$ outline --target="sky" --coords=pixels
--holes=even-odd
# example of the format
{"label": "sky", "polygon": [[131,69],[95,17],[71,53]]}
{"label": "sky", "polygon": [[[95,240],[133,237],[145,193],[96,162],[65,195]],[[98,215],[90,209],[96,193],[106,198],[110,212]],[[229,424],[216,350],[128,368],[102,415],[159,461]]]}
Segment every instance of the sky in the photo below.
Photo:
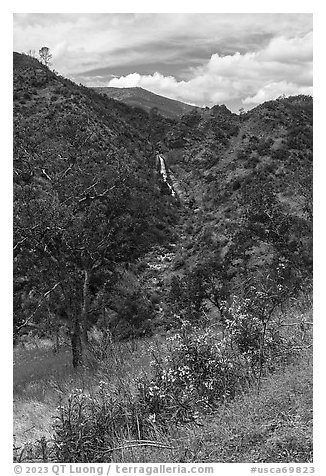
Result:
{"label": "sky", "polygon": [[14,15],[14,51],[25,52],[32,50],[38,51],[43,46],[49,47],[52,54],[52,67],[60,74],[87,86],[142,87],[158,94],[199,106],[212,106],[216,104],[224,104],[236,113],[242,107],[249,109],[267,100],[274,99],[281,95],[312,94],[312,31],[313,15],[308,13],[135,13],[18,13]]}

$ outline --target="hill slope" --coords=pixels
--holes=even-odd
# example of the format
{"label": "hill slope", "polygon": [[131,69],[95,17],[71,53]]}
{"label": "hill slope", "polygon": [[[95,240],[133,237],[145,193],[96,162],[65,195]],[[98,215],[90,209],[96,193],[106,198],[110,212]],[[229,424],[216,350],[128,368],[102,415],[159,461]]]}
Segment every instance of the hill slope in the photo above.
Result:
{"label": "hill slope", "polygon": [[[44,348],[19,350],[16,345],[15,386],[18,427],[23,442],[31,428],[24,419],[38,420],[40,412],[50,416],[58,390],[64,401],[60,403],[55,440],[45,441],[36,430],[37,442],[15,449],[15,461],[97,462],[121,460],[121,441],[133,451],[122,453],[125,462],[172,459],[181,462],[218,461],[311,462],[311,350],[312,326],[310,290],[312,270],[312,98],[300,96],[268,102],[239,117],[222,105],[203,110],[194,109],[175,120],[125,104],[64,79],[28,56],[14,53],[14,341],[41,342]],[[143,443],[155,441],[155,453],[145,454]],[[72,366],[66,362],[72,352]],[[71,367],[82,367],[81,373]]]}
{"label": "hill slope", "polygon": [[[233,114],[224,106],[216,106],[203,112],[195,111],[183,116],[179,122],[169,130],[165,138],[165,154],[177,187],[181,190],[186,207],[184,211],[182,238],[178,260],[187,269],[194,270],[201,275],[206,273],[207,281],[214,270],[222,288],[230,286],[234,291],[224,289],[219,298],[223,301],[235,291],[235,287],[240,290],[239,283],[253,278],[258,286],[257,276],[261,273],[266,276],[278,273],[283,286],[285,282],[296,293],[306,278],[310,280],[312,268],[312,97],[298,96],[264,103],[246,114],[240,116]],[[282,279],[279,273],[280,265],[284,272]]]}
{"label": "hill slope", "polygon": [[[312,98],[301,96],[268,102],[239,117],[224,106],[215,106],[210,109],[193,109],[178,120],[163,118],[159,113],[151,116],[141,108],[134,108],[55,75],[36,60],[22,55],[14,54],[15,179],[19,209],[16,225],[16,243],[31,241],[30,247],[36,250],[37,239],[49,251],[49,241],[58,240],[62,245],[62,236],[45,222],[42,226],[51,228],[50,237],[34,236],[40,222],[27,206],[26,195],[31,199],[36,193],[37,213],[42,214],[44,196],[58,207],[67,206],[67,214],[75,214],[82,202],[91,208],[79,212],[84,220],[96,203],[115,211],[116,227],[102,255],[96,247],[86,260],[83,251],[77,261],[83,272],[100,260],[126,262],[150,250],[154,243],[161,244],[179,236],[176,251],[176,263],[184,263],[181,271],[192,270],[201,273],[201,279],[207,280],[209,276],[202,276],[203,269],[214,271],[221,277],[221,265],[224,271],[222,301],[232,296],[241,281],[268,271],[275,273],[280,264],[285,271],[282,276],[294,292],[311,273]],[[168,175],[181,199],[182,207],[178,210],[165,188],[165,196],[155,174],[156,149],[164,153],[168,167]],[[166,293],[173,274],[169,269],[164,274]],[[65,225],[61,216],[56,228],[66,230]],[[147,92],[138,88],[137,95],[147,98]],[[69,245],[83,249],[83,244],[78,241]],[[26,274],[27,260],[23,268],[17,273]],[[119,215],[118,206],[127,211]],[[26,256],[27,249],[17,247]],[[103,226],[102,242],[107,229]],[[31,231],[27,241],[26,227]],[[97,220],[103,224],[102,217],[98,215]],[[96,233],[90,225],[89,233]],[[180,224],[175,228],[177,216]],[[102,211],[108,217],[109,211]]]}
{"label": "hill slope", "polygon": [[[155,155],[147,127],[149,117],[145,111],[133,109],[56,75],[35,59],[14,53],[14,210],[15,328],[16,333],[29,331],[32,323],[42,333],[54,328],[65,327],[72,340],[74,364],[78,365],[81,351],[81,339],[87,340],[87,330],[103,316],[104,308],[112,309],[110,316],[118,323],[125,322],[129,333],[146,332],[153,311],[151,303],[138,285],[136,276],[129,279],[132,284],[125,290],[116,287],[126,279],[125,268],[155,245],[160,245],[171,239],[174,216],[168,197],[161,194],[160,183],[155,170]],[[37,298],[45,294],[50,313],[44,318],[44,300]]]}
{"label": "hill slope", "polygon": [[[284,271],[282,277],[294,291],[310,276],[312,264],[311,255],[312,98],[301,96],[268,102],[239,117],[224,106],[215,106],[210,109],[193,109],[178,120],[165,118],[158,114],[151,116],[140,108],[134,108],[57,76],[32,58],[16,54],[14,58],[15,178],[21,209],[22,222],[17,221],[17,244],[26,238],[24,230],[27,210],[25,193],[37,193],[37,201],[45,194],[71,208],[66,213],[76,213],[81,202],[90,205],[106,202],[104,206],[115,209],[113,202],[117,197],[128,213],[123,217],[116,211],[117,227],[101,259],[112,260],[127,261],[150,249],[151,244],[166,242],[178,233],[177,261],[185,263],[185,268],[202,272],[201,268],[224,267],[223,283],[228,283],[227,296],[231,297],[238,282],[268,271],[275,273],[281,264]],[[166,190],[164,195],[155,175],[156,149],[164,153],[167,160],[169,178],[182,199],[182,207],[178,211]],[[171,224],[178,215],[181,224],[173,230]],[[29,220],[29,227],[37,227],[37,217]],[[137,95],[147,98],[147,92],[138,88]],[[87,261],[84,256],[78,258],[85,269]],[[94,262],[98,252],[95,247]],[[164,274],[168,280],[169,272]]]}
{"label": "hill slope", "polygon": [[170,99],[156,94],[139,87],[129,88],[99,87],[93,88],[93,89],[100,93],[134,107],[140,107],[149,112],[154,108],[157,108],[157,112],[164,117],[175,119],[195,109],[200,109],[195,106],[190,105],[179,101]]}

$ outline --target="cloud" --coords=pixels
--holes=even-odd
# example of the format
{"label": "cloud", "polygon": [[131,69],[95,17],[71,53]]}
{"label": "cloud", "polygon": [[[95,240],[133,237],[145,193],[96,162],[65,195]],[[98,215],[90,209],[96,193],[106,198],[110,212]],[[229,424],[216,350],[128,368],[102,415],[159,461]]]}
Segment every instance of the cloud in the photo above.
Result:
{"label": "cloud", "polygon": [[45,45],[51,49],[53,66],[59,73],[90,86],[100,83],[98,76],[103,76],[103,85],[123,87],[130,86],[140,86],[166,96],[201,105],[212,105],[218,102],[240,106],[265,95],[278,94],[280,88],[290,91],[310,90],[312,83],[312,14],[206,14],[202,13],[174,14],[163,13],[155,14],[46,14],[14,14],[14,47],[16,51],[36,50]]}
{"label": "cloud", "polygon": [[263,48],[255,52],[249,52],[242,54],[238,52],[231,55],[222,56],[217,53],[213,54],[206,64],[192,69],[192,73],[190,79],[178,81],[174,76],[164,76],[158,72],[151,75],[142,75],[137,72],[109,80],[108,86],[117,87],[133,87],[138,86],[172,98],[203,105],[211,105],[223,102],[227,103],[230,101],[245,105],[258,103],[268,99],[272,99],[284,94],[312,94],[312,34],[308,33],[302,37],[288,38],[283,37],[274,38]]}
{"label": "cloud", "polygon": [[274,38],[263,52],[263,58],[267,60],[272,60],[284,63],[289,62],[294,62],[311,61],[313,54],[313,36],[311,31],[302,37],[287,38],[283,36]]}
{"label": "cloud", "polygon": [[[97,14],[51,14],[40,13],[36,14],[14,14],[14,46],[17,51],[37,50],[46,43],[53,50],[63,41],[68,42],[70,55],[53,58],[57,71],[64,73],[86,72],[81,65],[82,57],[86,57],[92,69],[108,66],[115,66],[129,63],[153,61],[157,52],[164,61],[186,54],[186,60],[192,57],[192,46],[206,51],[206,56],[199,59],[206,62],[213,52],[232,54],[237,51],[244,52],[248,50],[254,51],[272,37],[281,35],[285,30],[288,37],[304,34],[311,30],[312,15],[302,14],[184,14]],[[190,47],[185,53],[185,45]],[[160,50],[159,45],[165,45]]]}
{"label": "cloud", "polygon": [[293,95],[301,94],[312,95],[312,87],[301,87],[296,84],[292,83],[288,83],[285,81],[276,82],[270,83],[264,86],[253,96],[247,97],[242,101],[244,105],[254,105],[259,104],[266,101],[274,99],[282,95],[288,96]]}

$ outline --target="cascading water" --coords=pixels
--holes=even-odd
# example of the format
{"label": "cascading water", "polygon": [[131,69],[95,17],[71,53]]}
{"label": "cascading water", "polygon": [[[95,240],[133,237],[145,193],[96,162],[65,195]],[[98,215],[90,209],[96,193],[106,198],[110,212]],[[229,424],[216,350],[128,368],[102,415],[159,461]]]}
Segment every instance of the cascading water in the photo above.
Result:
{"label": "cascading water", "polygon": [[171,194],[174,198],[176,195],[176,194],[173,188],[168,181],[168,177],[166,167],[164,158],[160,155],[158,155],[158,156],[160,163],[160,172],[162,176],[164,181],[167,185],[169,188],[171,192]]}

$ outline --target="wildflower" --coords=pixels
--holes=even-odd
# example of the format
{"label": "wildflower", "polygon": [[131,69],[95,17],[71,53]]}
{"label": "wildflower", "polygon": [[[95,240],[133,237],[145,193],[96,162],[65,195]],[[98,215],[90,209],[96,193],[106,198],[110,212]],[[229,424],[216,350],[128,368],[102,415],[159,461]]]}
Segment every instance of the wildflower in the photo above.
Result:
{"label": "wildflower", "polygon": [[104,392],[108,386],[108,383],[102,380],[101,380],[98,385],[98,387],[100,392]]}
{"label": "wildflower", "polygon": [[154,413],[155,414],[150,414],[148,418],[148,419],[151,423],[155,423],[156,419],[156,414]]}

